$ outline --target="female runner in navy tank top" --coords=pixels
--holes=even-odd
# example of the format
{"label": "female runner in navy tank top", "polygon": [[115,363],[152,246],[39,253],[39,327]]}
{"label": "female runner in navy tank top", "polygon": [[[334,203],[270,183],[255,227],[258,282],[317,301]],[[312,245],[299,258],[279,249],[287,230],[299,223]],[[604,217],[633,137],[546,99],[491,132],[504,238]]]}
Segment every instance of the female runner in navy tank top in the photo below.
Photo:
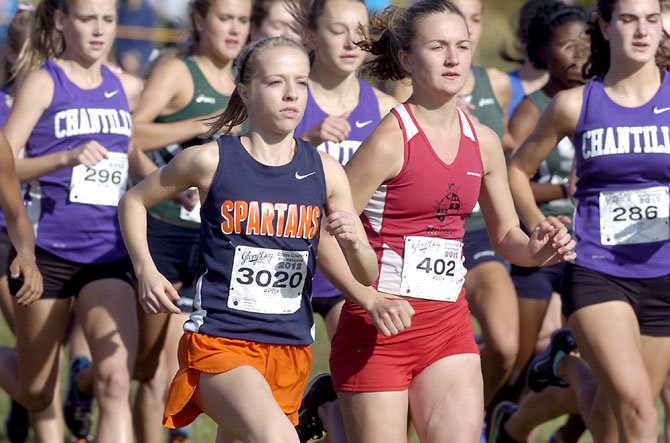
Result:
{"label": "female runner in navy tank top", "polygon": [[374,55],[369,64],[370,72],[381,80],[396,80],[411,75],[414,88],[412,97],[384,118],[346,166],[357,209],[361,214],[370,242],[377,254],[379,277],[371,289],[358,284],[327,257],[321,264],[338,273],[325,274],[355,302],[346,301],[333,342],[330,361],[333,380],[344,416],[349,441],[384,442],[406,440],[408,412],[422,442],[478,441],[483,419],[483,387],[480,363],[463,288],[464,277],[463,254],[464,217],[474,208],[478,196],[497,250],[511,261],[522,265],[549,264],[572,258],[574,243],[566,231],[544,224],[528,238],[519,227],[507,183],[505,163],[498,137],[488,127],[472,122],[455,104],[470,67],[471,53],[467,24],[460,10],[448,0],[418,2],[406,9],[397,9],[371,22],[379,38],[361,43]]}
{"label": "female runner in navy tank top", "polygon": [[[129,170],[144,163],[141,155],[128,148],[132,125],[127,95],[135,86],[111,72],[104,64],[114,39],[116,24],[116,2],[112,0],[41,1],[35,13],[35,28],[24,57],[19,59],[20,72],[25,74],[3,131],[16,156],[25,145],[25,158],[17,159],[17,172],[22,183],[31,181],[41,195],[36,222],[37,262],[45,277],[45,291],[41,299],[29,306],[16,308],[17,355],[3,354],[4,364],[15,370],[2,371],[1,386],[32,411],[40,412],[52,404],[58,371],[59,352],[72,307],[75,303],[92,353],[96,393],[101,410],[97,441],[132,442],[132,424],[129,401],[130,377],[136,353],[137,323],[130,265],[118,226],[116,205],[125,188]],[[51,441],[64,434],[61,425],[39,438]]]}
{"label": "female runner in navy tank top", "polygon": [[[319,153],[302,140],[293,138],[293,131],[305,109],[309,63],[304,47],[292,40],[280,37],[253,42],[240,56],[236,77],[237,88],[226,111],[212,129],[212,134],[224,128],[228,131],[248,118],[250,131],[242,137],[224,136],[217,141],[183,151],[173,161],[129,191],[121,204],[120,220],[139,280],[141,304],[148,313],[179,312],[175,304],[179,297],[171,283],[158,272],[149,253],[145,231],[146,207],[190,187],[197,187],[202,198],[201,261],[194,312],[184,327],[185,333],[180,344],[180,369],[171,385],[164,421],[168,427],[184,426],[203,411],[219,425],[218,439],[225,442],[243,438],[256,441],[296,441],[297,412],[311,362],[310,345],[313,341],[314,326],[310,300],[312,279],[319,244],[319,258],[336,252],[338,242],[355,276],[367,285],[376,278],[375,255],[367,243],[361,222],[355,217],[348,182],[340,165],[328,155]],[[321,219],[327,213],[330,233],[319,236]]]}
{"label": "female runner in navy tank top", "polygon": [[670,108],[670,75],[656,65],[657,51],[663,39],[659,0],[599,0],[597,6],[597,17],[590,25],[592,55],[585,71],[597,77],[586,85],[557,94],[543,115],[537,127],[512,160],[510,167],[510,179],[518,209],[527,226],[532,227],[543,217],[533,198],[528,179],[563,136],[572,137],[576,148],[576,209],[573,223],[577,246],[577,260],[565,272],[562,292],[563,310],[580,352],[595,376],[599,387],[595,392],[584,385],[584,363],[572,353],[575,344],[565,332],[554,340],[544,359],[531,366],[528,380],[540,388],[549,385],[569,385],[578,392],[580,411],[595,441],[657,442],[657,418],[655,402],[670,366],[670,275],[670,234],[668,209],[670,205],[670,132],[667,112]]}
{"label": "female runner in navy tank top", "polygon": [[[204,135],[210,130],[205,119],[224,110],[234,88],[232,64],[248,40],[252,0],[198,0],[190,3],[191,37],[187,55],[165,61],[150,75],[133,119],[135,126],[134,136],[138,147],[149,155],[158,167],[165,165],[181,150],[204,143]],[[178,201],[168,200],[158,204],[149,211],[148,228],[150,249],[159,269],[184,296],[180,301],[181,315],[155,316],[140,312],[140,342],[135,377],[140,381],[135,406],[136,415],[135,426],[139,440],[148,443],[163,442],[163,432],[161,411],[169,381],[177,370],[176,352],[182,327],[193,307],[194,282],[196,277],[200,234],[198,194],[191,190],[179,196]],[[187,437],[189,431],[185,429],[169,432]]]}

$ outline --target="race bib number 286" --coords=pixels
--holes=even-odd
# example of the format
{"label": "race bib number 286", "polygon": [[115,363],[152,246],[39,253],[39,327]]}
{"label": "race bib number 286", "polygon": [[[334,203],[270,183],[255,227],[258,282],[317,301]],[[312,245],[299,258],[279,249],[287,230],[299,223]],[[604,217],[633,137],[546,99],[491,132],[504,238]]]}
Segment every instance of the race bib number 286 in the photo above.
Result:
{"label": "race bib number 286", "polygon": [[602,191],[599,198],[601,245],[613,245],[636,244],[670,240],[670,225],[669,221],[670,205],[670,189],[666,186],[659,186],[651,188],[632,190]]}

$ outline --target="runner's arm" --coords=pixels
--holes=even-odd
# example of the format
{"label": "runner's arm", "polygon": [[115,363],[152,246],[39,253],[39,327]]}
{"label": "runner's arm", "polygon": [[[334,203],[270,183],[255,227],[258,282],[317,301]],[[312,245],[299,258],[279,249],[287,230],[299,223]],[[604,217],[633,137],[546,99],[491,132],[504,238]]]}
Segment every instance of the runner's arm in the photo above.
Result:
{"label": "runner's arm", "polygon": [[542,115],[536,127],[512,157],[508,170],[511,191],[519,215],[529,230],[533,230],[545,217],[537,206],[530,184],[530,180],[540,166],[563,137],[572,137],[578,120],[582,102],[582,87],[559,92]]}
{"label": "runner's arm", "polygon": [[328,154],[320,153],[326,178],[327,195],[327,232],[323,235],[331,235],[336,238],[342,252],[354,277],[361,283],[368,285],[375,281],[377,277],[377,260],[374,252],[369,244],[361,222],[355,211],[348,180],[340,164]]}
{"label": "runner's arm", "polygon": [[134,136],[136,144],[141,151],[150,151],[163,148],[171,144],[183,142],[205,134],[209,131],[209,127],[201,118],[195,119],[189,119],[168,123],[157,123],[153,121],[161,115],[171,114],[183,108],[190,100],[189,91],[192,95],[193,86],[184,79],[190,79],[190,75],[185,63],[181,60],[175,58],[165,62],[157,68],[148,80],[143,91],[137,108],[133,114]]}
{"label": "runner's arm", "polygon": [[492,245],[497,252],[506,259],[515,264],[529,267],[553,264],[561,260],[570,260],[574,258],[574,242],[561,222],[556,219],[544,220],[535,227],[530,238],[521,230],[509,187],[504,157],[500,143],[496,134],[484,125],[476,125],[484,167],[484,176],[480,193],[479,201]]}

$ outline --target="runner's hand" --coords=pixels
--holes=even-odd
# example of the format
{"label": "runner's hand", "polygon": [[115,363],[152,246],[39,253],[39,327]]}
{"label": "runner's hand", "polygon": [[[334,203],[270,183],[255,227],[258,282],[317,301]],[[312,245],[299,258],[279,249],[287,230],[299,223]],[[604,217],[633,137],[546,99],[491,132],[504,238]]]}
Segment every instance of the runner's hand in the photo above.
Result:
{"label": "runner's hand", "polygon": [[350,113],[347,112],[339,116],[328,116],[320,123],[309,130],[304,137],[308,142],[314,146],[317,146],[326,141],[341,142],[347,138],[351,131],[351,127],[348,120]]}
{"label": "runner's hand", "polygon": [[459,95],[457,98],[457,107],[467,114],[469,115],[467,116],[473,117],[472,114],[472,110],[473,112],[476,107],[476,106],[464,97]]}
{"label": "runner's hand", "polygon": [[179,294],[170,282],[156,270],[155,270],[138,276],[139,301],[145,312],[150,314],[165,313],[171,313],[178,314],[182,311],[175,304],[180,298]]}
{"label": "runner's hand", "polygon": [[198,204],[199,200],[199,194],[197,189],[188,189],[173,197],[173,201],[178,204],[182,205],[186,210],[191,211]]}
{"label": "runner's hand", "polygon": [[416,313],[408,301],[400,298],[392,298],[387,295],[377,294],[373,303],[366,310],[376,328],[386,337],[393,336],[398,334],[411,326],[411,319]]}
{"label": "runner's hand", "polygon": [[34,254],[25,254],[19,253],[10,265],[11,278],[16,279],[22,277],[23,282],[22,286],[16,295],[17,304],[26,306],[31,304],[42,296],[43,290],[43,281],[42,276],[36,264]]}
{"label": "runner's hand", "polygon": [[338,210],[334,204],[328,204],[328,210],[327,223],[326,228],[327,232],[334,236],[342,249],[347,250],[358,247],[359,239],[357,234],[355,221],[352,214],[348,212]]}
{"label": "runner's hand", "polygon": [[108,150],[96,141],[90,141],[79,147],[73,149],[68,152],[67,166],[72,167],[82,164],[90,169],[100,162],[108,157]]}
{"label": "runner's hand", "polygon": [[561,219],[554,217],[551,217],[541,222],[533,231],[528,244],[530,254],[535,257],[539,266],[550,266],[558,263],[562,261],[574,261],[576,257],[574,250],[576,243],[569,233],[563,222],[567,218]]}

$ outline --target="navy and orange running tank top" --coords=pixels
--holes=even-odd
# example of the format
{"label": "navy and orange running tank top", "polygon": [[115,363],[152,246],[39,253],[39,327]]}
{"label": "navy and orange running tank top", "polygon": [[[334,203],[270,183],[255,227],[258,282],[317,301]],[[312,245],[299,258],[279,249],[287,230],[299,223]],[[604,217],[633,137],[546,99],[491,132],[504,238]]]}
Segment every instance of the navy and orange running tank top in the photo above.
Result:
{"label": "navy and orange running tank top", "polygon": [[573,223],[576,240],[577,265],[622,278],[655,278],[670,273],[670,225],[669,221],[670,199],[670,76],[664,71],[661,85],[655,96],[645,104],[636,108],[624,107],[614,102],[605,92],[602,76],[586,84],[583,91],[583,104],[575,135],[577,187],[575,197],[577,204]]}
{"label": "navy and orange running tank top", "polygon": [[[373,287],[379,291],[399,295],[408,295],[400,291],[405,252],[405,237],[416,236],[437,238],[462,242],[464,234],[464,220],[477,204],[484,171],[478,140],[473,126],[468,117],[458,109],[461,134],[457,155],[450,165],[439,158],[416,120],[407,104],[399,104],[391,111],[398,120],[404,137],[404,164],[399,174],[381,185],[374,193],[361,217],[370,243],[378,256],[379,276]],[[458,298],[463,301],[464,288]]]}
{"label": "navy and orange running tank top", "polygon": [[225,136],[218,139],[219,163],[208,194],[201,206],[200,269],[194,302],[194,311],[184,326],[184,331],[228,338],[284,345],[306,345],[313,342],[314,325],[311,304],[311,284],[315,269],[321,219],[326,198],[325,176],[320,154],[307,143],[298,139],[295,156],[288,164],[275,167],[263,165],[253,158],[243,146],[238,137]]}

